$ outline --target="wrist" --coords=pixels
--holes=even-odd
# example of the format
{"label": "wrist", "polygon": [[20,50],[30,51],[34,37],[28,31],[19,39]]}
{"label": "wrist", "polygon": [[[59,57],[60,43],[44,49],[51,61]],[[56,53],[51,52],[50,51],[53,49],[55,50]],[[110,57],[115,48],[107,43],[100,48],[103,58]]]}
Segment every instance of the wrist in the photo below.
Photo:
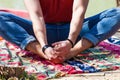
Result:
{"label": "wrist", "polygon": [[73,44],[72,40],[68,39],[65,40],[69,41],[73,49],[74,46],[74,42]]}
{"label": "wrist", "polygon": [[42,51],[45,55],[45,50],[49,47],[51,47],[51,45],[45,45],[42,47]]}
{"label": "wrist", "polygon": [[73,43],[74,45],[78,36],[78,34],[76,33],[69,33],[68,39],[70,39]]}

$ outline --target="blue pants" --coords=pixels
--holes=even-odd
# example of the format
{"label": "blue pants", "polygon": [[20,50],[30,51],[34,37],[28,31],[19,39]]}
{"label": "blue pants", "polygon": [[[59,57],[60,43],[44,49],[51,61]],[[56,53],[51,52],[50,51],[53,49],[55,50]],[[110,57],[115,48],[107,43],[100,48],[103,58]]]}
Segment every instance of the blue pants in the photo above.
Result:
{"label": "blue pants", "polygon": [[[107,10],[100,13],[96,15],[85,19],[83,25],[82,29],[77,39],[77,41],[81,39],[82,37],[87,39],[93,43],[95,47],[100,41],[101,41],[108,38],[114,34],[120,27],[120,8],[113,8],[108,10]],[[23,49],[25,49],[26,45],[32,41],[35,41],[36,39],[36,38],[33,32],[32,23],[31,21],[6,12],[0,12],[0,36],[1,36],[5,39],[19,46]],[[67,39],[69,32],[70,27],[70,23],[58,24],[47,24],[46,22],[47,35],[48,43],[50,44],[54,42],[63,40]]]}

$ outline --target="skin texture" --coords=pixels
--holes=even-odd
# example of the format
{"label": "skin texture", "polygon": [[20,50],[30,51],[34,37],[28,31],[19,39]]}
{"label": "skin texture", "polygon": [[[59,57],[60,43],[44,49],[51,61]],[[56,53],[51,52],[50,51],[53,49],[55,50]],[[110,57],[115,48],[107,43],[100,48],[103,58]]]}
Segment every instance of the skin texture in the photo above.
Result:
{"label": "skin texture", "polygon": [[120,0],[116,0],[117,6],[120,7]]}
{"label": "skin texture", "polygon": [[45,45],[49,43],[47,43],[46,30],[45,23],[44,21],[42,12],[41,7],[39,0],[24,0],[26,7],[28,11],[33,24],[33,28],[35,35],[37,39],[37,41],[29,43],[27,47],[26,48],[26,49],[31,51],[37,54],[43,58],[50,60],[56,63],[60,63],[75,56],[82,51],[85,51],[83,50],[87,49],[93,45],[91,42],[83,38],[75,44],[76,39],[77,39],[79,33],[80,33],[83,23],[84,16],[88,5],[89,0],[74,0],[73,4],[73,8],[72,19],[70,23],[70,31],[68,36],[68,40],[69,39],[76,45],[74,45],[73,49],[71,43],[67,40],[56,42],[51,45],[54,47],[48,47],[45,51],[45,55],[41,50],[41,48]]}

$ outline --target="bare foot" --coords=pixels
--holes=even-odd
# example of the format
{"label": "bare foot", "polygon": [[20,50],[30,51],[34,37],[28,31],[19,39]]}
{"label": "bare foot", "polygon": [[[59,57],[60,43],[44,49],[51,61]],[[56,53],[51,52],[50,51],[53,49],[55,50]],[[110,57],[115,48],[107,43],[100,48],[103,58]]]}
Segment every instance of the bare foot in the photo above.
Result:
{"label": "bare foot", "polygon": [[65,56],[65,60],[67,60],[72,58],[76,56],[77,56],[78,52],[75,52],[77,51],[72,48],[69,53],[69,54]]}
{"label": "bare foot", "polygon": [[42,51],[40,44],[36,41],[32,41],[34,42],[30,42],[27,46],[26,49],[34,53],[39,55],[41,57],[47,59],[47,58]]}

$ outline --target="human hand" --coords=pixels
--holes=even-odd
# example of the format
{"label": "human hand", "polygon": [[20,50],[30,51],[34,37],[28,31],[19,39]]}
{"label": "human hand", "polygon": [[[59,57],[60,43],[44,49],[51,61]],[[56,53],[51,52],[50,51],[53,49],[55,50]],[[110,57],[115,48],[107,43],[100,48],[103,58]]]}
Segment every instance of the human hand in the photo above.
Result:
{"label": "human hand", "polygon": [[46,56],[48,60],[49,60],[53,59],[57,57],[55,54],[55,52],[53,48],[51,47],[49,47],[45,49],[44,53]]}
{"label": "human hand", "polygon": [[51,61],[56,63],[60,63],[66,60],[67,58],[66,54],[67,55],[68,55],[72,46],[70,42],[66,40],[65,41],[61,41],[53,43],[52,46],[54,46],[53,49],[54,49],[54,53],[55,57],[51,59]]}
{"label": "human hand", "polygon": [[75,52],[74,51],[70,51],[69,54],[62,56],[57,56],[56,58],[52,58],[50,61],[54,63],[62,63],[67,60],[72,58],[77,55],[73,53]]}
{"label": "human hand", "polygon": [[[57,56],[57,51],[56,51],[51,47],[47,47],[49,48],[46,48],[45,52],[44,52],[46,57],[47,57],[48,60],[54,63],[61,63],[65,61],[66,60],[62,57],[58,55]],[[64,55],[64,57],[65,57],[65,56]]]}
{"label": "human hand", "polygon": [[68,54],[61,57],[62,56],[59,56],[53,59],[51,59],[52,62],[57,63],[62,63],[67,60],[72,58],[78,54],[74,48],[71,48],[69,53]]}
{"label": "human hand", "polygon": [[65,41],[61,41],[53,43],[52,46],[54,46],[54,49],[58,56],[59,55],[63,55],[69,53],[70,50],[72,46],[70,42],[67,40],[63,40]]}
{"label": "human hand", "polygon": [[[60,54],[62,51],[61,52],[57,49],[63,49],[59,47],[61,47],[61,44],[57,45],[53,46],[55,47],[47,46],[41,50],[43,51],[43,52],[46,57],[46,59],[47,59],[53,62],[54,60],[55,63],[59,63],[64,61],[64,60],[63,56],[62,58]],[[58,51],[57,52],[57,50],[58,50]]]}

